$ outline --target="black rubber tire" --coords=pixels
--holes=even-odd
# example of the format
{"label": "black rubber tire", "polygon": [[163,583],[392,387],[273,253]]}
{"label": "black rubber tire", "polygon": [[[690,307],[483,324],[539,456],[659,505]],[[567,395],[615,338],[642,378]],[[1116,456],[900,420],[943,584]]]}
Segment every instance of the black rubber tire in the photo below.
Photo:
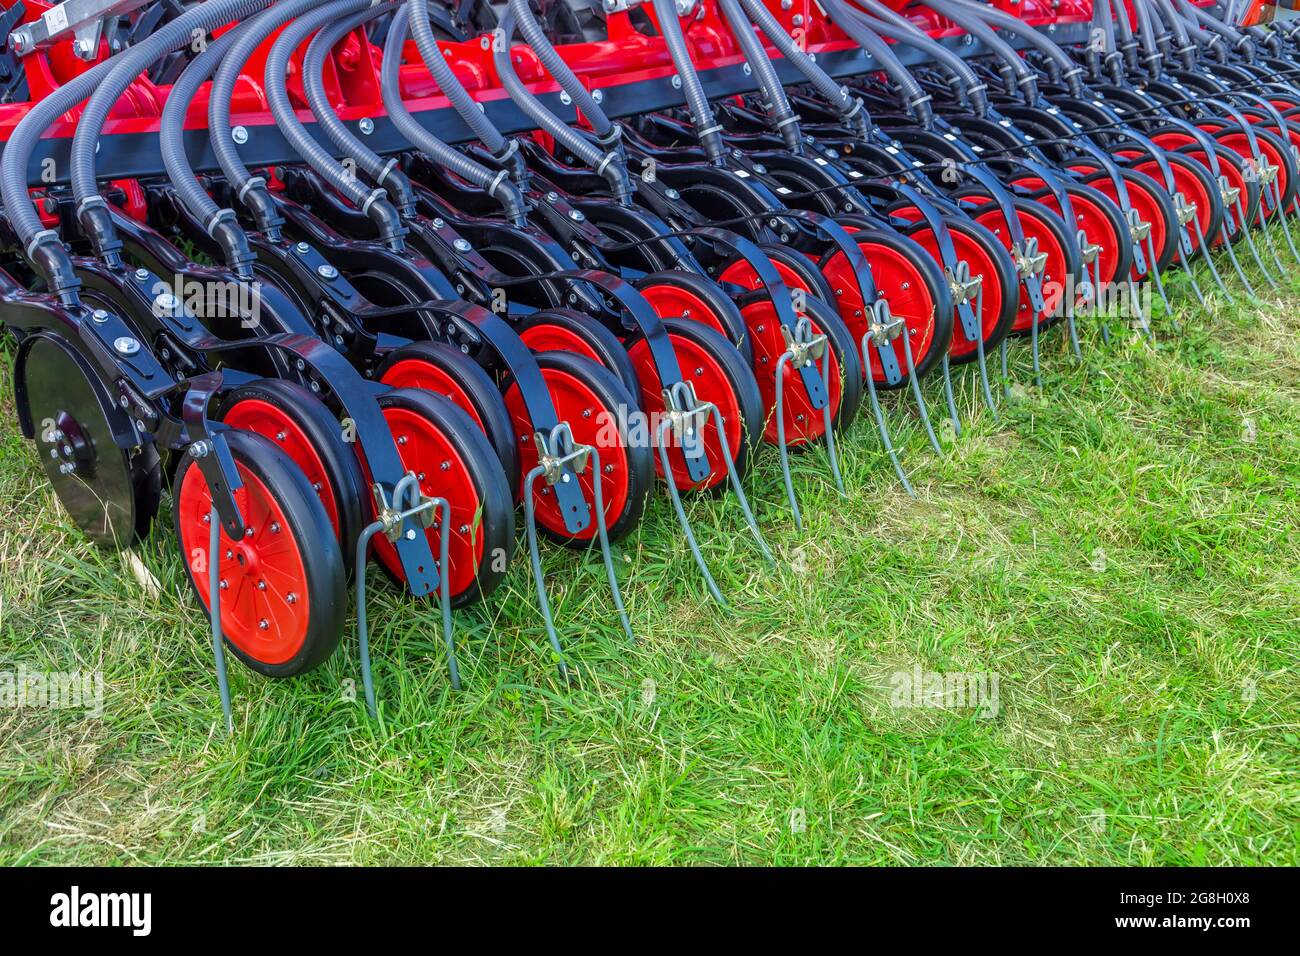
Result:
{"label": "black rubber tire", "polygon": [[707,277],[679,270],[666,270],[649,274],[636,281],[636,289],[641,290],[653,285],[670,285],[684,290],[701,299],[713,311],[718,323],[723,327],[725,337],[740,353],[747,364],[752,361],[752,348],[744,321],[735,303],[714,280]]}
{"label": "black rubber tire", "polygon": [[512,501],[517,496],[520,468],[518,450],[514,437],[509,414],[502,400],[501,394],[491,376],[472,358],[447,343],[430,341],[409,343],[388,353],[375,370],[375,378],[384,382],[386,373],[399,363],[408,360],[427,362],[454,379],[469,401],[507,477]]}
{"label": "black rubber tire", "polygon": [[[470,586],[452,592],[452,607],[460,607],[477,602],[493,592],[504,578],[515,543],[513,498],[505,474],[490,442],[465,411],[444,396],[420,388],[397,388],[381,395],[378,400],[379,409],[402,408],[420,415],[446,437],[465,464],[473,481],[480,505],[478,515],[483,551]],[[438,538],[431,528],[429,539],[435,562],[438,558]],[[402,583],[383,562],[378,563],[395,583]]]}
{"label": "black rubber tire", "polygon": [[[253,670],[268,677],[285,678],[308,672],[323,663],[338,648],[348,605],[344,562],[330,522],[316,493],[294,461],[270,441],[257,434],[236,429],[227,429],[225,435],[233,460],[255,474],[270,493],[285,516],[287,528],[302,558],[310,619],[301,648],[289,662],[269,664],[251,657],[226,638],[226,643],[232,654]],[[186,454],[177,471],[175,485],[178,497],[189,469],[198,467],[196,460]],[[173,524],[179,542],[181,537],[179,496],[173,504]],[[199,594],[189,560],[184,560],[185,574],[197,598]]]}
{"label": "black rubber tire", "polygon": [[352,572],[354,559],[353,547],[368,513],[366,482],[354,447],[344,440],[341,424],[314,394],[298,383],[279,379],[260,379],[240,386],[223,395],[216,418],[224,421],[240,401],[259,400],[279,408],[304,431],[326,469],[336,513],[339,517],[338,537],[346,570]]}
{"label": "black rubber tire", "polygon": [[522,335],[528,330],[544,324],[557,326],[567,332],[580,338],[597,357],[602,366],[616,375],[633,396],[639,393],[636,374],[625,348],[616,335],[600,322],[588,316],[569,309],[543,309],[522,317],[516,326],[516,330]]}

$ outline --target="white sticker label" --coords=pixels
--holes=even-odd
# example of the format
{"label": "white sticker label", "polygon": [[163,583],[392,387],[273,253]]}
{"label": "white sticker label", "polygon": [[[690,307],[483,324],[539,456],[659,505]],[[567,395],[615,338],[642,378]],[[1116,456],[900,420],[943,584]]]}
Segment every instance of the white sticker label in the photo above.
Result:
{"label": "white sticker label", "polygon": [[827,165],[827,161],[819,157],[814,157],[814,161],[816,165],[823,166]]}
{"label": "white sticker label", "polygon": [[777,193],[783,195],[787,195],[791,193],[791,190],[783,186],[779,186],[775,188]]}
{"label": "white sticker label", "polygon": [[885,151],[892,155],[897,155],[899,151],[898,149],[892,146],[885,146]]}
{"label": "white sticker label", "polygon": [[977,153],[981,153],[984,151],[983,148],[975,144],[970,144],[970,148]]}
{"label": "white sticker label", "polygon": [[744,170],[736,170],[735,175],[740,178],[749,178],[749,173]]}
{"label": "white sticker label", "polygon": [[950,133],[944,133],[944,138],[949,141],[955,142],[957,141],[957,137]]}
{"label": "white sticker label", "polygon": [[62,3],[46,12],[43,16],[47,29],[51,35],[67,29],[68,25],[68,18],[67,13]]}
{"label": "white sticker label", "polygon": [[862,178],[863,174],[855,170],[848,171],[851,178]]}

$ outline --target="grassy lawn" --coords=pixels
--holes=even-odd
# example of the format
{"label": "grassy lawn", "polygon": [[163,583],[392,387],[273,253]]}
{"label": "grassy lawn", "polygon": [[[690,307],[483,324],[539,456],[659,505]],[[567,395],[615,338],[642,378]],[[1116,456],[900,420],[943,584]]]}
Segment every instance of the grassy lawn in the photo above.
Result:
{"label": "grassy lawn", "polygon": [[[223,734],[203,617],[185,588],[169,529],[142,550],[162,589],[158,593],[119,556],[96,552],[68,528],[17,425],[8,380],[0,390],[0,670],[103,671],[103,717],[64,710],[0,709],[0,863],[804,863],[1207,864],[1300,863],[1300,283],[1272,301],[1204,309],[1176,282],[1182,337],[1160,318],[1156,343],[1084,329],[1084,365],[1073,364],[1057,331],[1044,341],[1044,390],[1025,388],[994,417],[980,406],[973,369],[958,374],[964,433],[936,457],[899,396],[885,402],[919,498],[903,494],[869,424],[869,409],[840,446],[848,498],[837,497],[819,453],[795,462],[806,532],[793,530],[774,454],[767,454],[748,486],[778,565],[769,568],[746,538],[735,502],[692,502],[691,514],[732,613],[711,606],[664,496],[617,555],[638,645],[623,642],[597,559],[544,549],[558,623],[579,678],[571,688],[557,683],[523,559],[488,606],[457,614],[465,691],[448,691],[435,605],[413,606],[382,584],[371,611],[382,722],[366,718],[352,633],[329,665],[296,682],[269,682],[233,665],[236,735]],[[984,675],[996,706],[899,706],[899,680],[919,672]],[[1029,385],[1028,347],[1013,350],[1013,379]],[[931,411],[943,411],[937,383],[930,384]]]}

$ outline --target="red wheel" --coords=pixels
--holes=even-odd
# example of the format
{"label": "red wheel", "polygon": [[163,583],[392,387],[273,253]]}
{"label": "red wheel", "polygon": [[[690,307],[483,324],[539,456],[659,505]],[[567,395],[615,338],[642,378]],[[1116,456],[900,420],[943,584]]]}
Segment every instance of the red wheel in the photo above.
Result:
{"label": "red wheel", "polygon": [[[1165,157],[1174,181],[1175,191],[1181,192],[1186,200],[1196,205],[1196,219],[1200,226],[1201,234],[1208,237],[1217,235],[1222,223],[1222,205],[1208,171],[1204,166],[1193,159],[1178,152],[1166,152]],[[1164,184],[1164,178],[1159,166],[1153,159],[1142,159],[1143,154],[1132,151],[1117,154],[1122,158],[1135,159],[1131,168],[1150,177],[1160,184]],[[1194,251],[1200,246],[1200,240],[1194,229],[1187,233],[1191,247]]]}
{"label": "red wheel", "polygon": [[519,468],[518,452],[509,416],[496,385],[486,371],[474,359],[443,342],[415,342],[394,350],[386,355],[376,371],[378,380],[393,388],[419,388],[445,396],[469,416],[488,438],[509,482],[512,498],[517,495]]}
{"label": "red wheel", "polygon": [[[813,334],[826,334],[831,347],[829,357],[830,405],[832,412],[832,427],[841,430],[850,425],[861,402],[862,372],[848,332],[832,308],[814,298],[806,300],[806,312]],[[753,292],[743,300],[742,313],[747,323],[755,351],[754,370],[764,414],[764,441],[775,444],[779,438],[775,410],[776,384],[775,379],[776,365],[787,348],[774,307],[764,292]],[[813,408],[795,370],[787,364],[784,375],[785,392],[783,403],[786,444],[794,446],[822,440],[825,434],[824,412]]]}
{"label": "red wheel", "polygon": [[[480,599],[491,593],[503,578],[514,544],[513,509],[507,480],[486,437],[460,408],[441,396],[416,388],[399,388],[382,395],[378,403],[392,433],[403,467],[417,476],[420,490],[426,497],[443,497],[450,503],[452,527],[449,542],[450,586],[453,606],[461,606]],[[374,554],[388,574],[401,583],[404,573],[394,546],[381,534],[372,539]],[[439,560],[441,509],[426,534],[435,561]]]}
{"label": "red wheel", "polygon": [[258,434],[273,442],[295,462],[319,497],[339,542],[345,550],[344,564],[350,568],[351,547],[360,531],[366,498],[365,482],[355,451],[344,441],[341,425],[313,394],[297,383],[274,379],[262,379],[240,386],[224,397],[217,418],[231,427]]}
{"label": "red wheel", "polygon": [[[602,468],[602,492],[607,528],[611,541],[624,538],[639,521],[654,478],[649,439],[632,430],[642,428],[637,402],[612,372],[586,358],[562,352],[543,352],[535,355],[560,421],[569,423],[575,443],[591,445],[599,451]],[[568,535],[554,495],[539,480],[534,490],[538,528],[547,536],[566,545],[584,547],[598,535],[595,520],[577,536]],[[520,450],[521,467],[525,474],[538,464],[531,420],[528,416],[518,387],[507,381],[505,395]],[[589,505],[594,505],[591,467],[578,476]]]}
{"label": "red wheel", "polygon": [[[743,478],[747,471],[754,442],[757,438],[762,420],[762,405],[758,384],[736,350],[713,329],[687,320],[667,318],[663,320],[685,379],[691,383],[699,399],[717,404],[737,473]],[[641,406],[650,425],[648,434],[657,477],[664,478],[662,462],[654,443],[664,404],[657,373],[648,347],[643,339],[634,344],[629,354],[641,380]],[[724,489],[728,481],[715,421],[711,418],[702,428],[702,440],[712,471],[702,482],[692,483],[683,460],[669,444],[669,458],[676,487],[682,490]]]}
{"label": "red wheel", "polygon": [[[1061,304],[1068,277],[1078,274],[1080,266],[1072,244],[1067,241],[1061,217],[1026,200],[1018,198],[1014,200],[1015,212],[1026,240],[1035,239],[1040,253],[1048,256],[1041,277],[1045,311],[1039,317],[1039,330],[1048,327],[1061,316]],[[979,207],[972,211],[974,220],[989,229],[1009,251],[1012,246],[1012,239],[1000,209],[985,193],[972,193],[961,198]],[[1033,311],[1027,295],[1021,295],[1012,333],[1029,333],[1033,326]]]}
{"label": "red wheel", "polygon": [[[1128,228],[1118,208],[1113,206],[1104,194],[1076,182],[1066,183],[1065,187],[1076,222],[1066,224],[1072,233],[1081,228],[1089,243],[1099,246],[1097,263],[1088,270],[1099,269],[1102,284],[1108,285],[1132,271],[1132,258]],[[1060,216],[1064,216],[1060,202],[1044,181],[1035,177],[1023,177],[1012,184],[1035,193],[1032,200],[1044,205]]]}
{"label": "red wheel", "polygon": [[[953,308],[949,291],[939,267],[917,244],[898,234],[883,229],[857,232],[855,238],[867,258],[878,295],[887,301],[892,315],[904,320],[918,377],[924,376],[939,360],[952,340]],[[821,262],[821,269],[832,287],[835,302],[862,360],[861,343],[869,328],[867,309],[850,265],[842,252],[832,252]],[[892,343],[904,378],[892,386],[887,383],[877,352],[871,348],[864,362],[878,387],[902,387],[908,383],[905,348],[901,336]]]}
{"label": "red wheel", "polygon": [[[1014,323],[1019,301],[1019,284],[1012,261],[990,230],[974,221],[945,216],[957,259],[967,263],[972,276],[982,276],[981,312],[979,318],[983,343],[986,351],[997,347]],[[961,364],[975,360],[978,353],[976,344],[968,339],[960,323],[954,320],[950,353],[952,364]],[[903,233],[923,247],[938,263],[940,259],[937,240],[933,232],[924,221],[919,221]]]}
{"label": "red wheel", "polygon": [[627,357],[626,350],[616,335],[599,322],[589,316],[567,309],[547,309],[529,314],[518,324],[517,330],[525,345],[533,352],[555,351],[568,353],[586,358],[614,373],[633,395],[638,387],[635,373]]}
{"label": "red wheel", "polygon": [[[1140,220],[1150,226],[1150,246],[1143,242],[1144,260],[1154,250],[1156,258],[1155,270],[1163,273],[1172,264],[1177,252],[1176,213],[1168,193],[1155,181],[1148,176],[1133,169],[1123,168],[1118,172],[1124,182],[1130,206],[1137,213]],[[1118,203],[1119,194],[1106,172],[1090,161],[1072,161],[1069,170],[1084,174],[1083,181]],[[1135,266],[1130,274],[1132,279],[1140,279]]]}
{"label": "red wheel", "polygon": [[[339,643],[346,605],[344,564],[328,518],[318,497],[290,457],[262,436],[232,428],[224,434],[243,485],[233,496],[247,529],[244,538],[234,542],[220,529],[218,551],[222,634],[236,655],[251,668],[270,677],[287,677],[310,670],[325,660]],[[177,473],[174,518],[188,577],[205,609],[210,599],[209,562],[211,495],[206,480],[192,457],[186,455]]]}
{"label": "red wheel", "polygon": [[719,333],[748,359],[751,352],[744,322],[736,305],[715,282],[707,277],[680,271],[665,271],[647,275],[637,282],[637,288],[661,319],[684,318],[705,324]]}

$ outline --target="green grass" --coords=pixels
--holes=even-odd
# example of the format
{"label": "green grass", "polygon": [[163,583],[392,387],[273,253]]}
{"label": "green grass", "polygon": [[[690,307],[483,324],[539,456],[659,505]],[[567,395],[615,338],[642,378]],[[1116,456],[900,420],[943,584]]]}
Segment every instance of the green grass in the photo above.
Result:
{"label": "green grass", "polygon": [[[885,401],[919,498],[903,495],[865,415],[841,445],[848,498],[837,498],[819,453],[795,461],[807,531],[792,529],[774,454],[767,453],[748,487],[779,564],[769,569],[747,539],[734,502],[692,502],[690,513],[733,612],[711,606],[664,497],[617,555],[638,645],[622,642],[597,558],[544,550],[558,622],[579,679],[571,688],[556,682],[523,560],[487,607],[457,613],[465,691],[448,691],[435,606],[410,604],[384,584],[371,610],[382,723],[364,715],[353,632],[325,668],[294,682],[271,682],[232,666],[236,734],[223,734],[205,629],[167,532],[142,549],[163,590],[152,596],[118,555],[97,553],[70,531],[16,427],[10,387],[0,390],[0,670],[102,670],[107,694],[102,720],[67,711],[0,708],[0,863],[799,863],[1206,864],[1300,863],[1300,696],[1296,672],[1300,630],[1300,283],[1270,303],[1201,310],[1181,283],[1172,292],[1187,334],[1175,337],[1164,318],[1154,345],[1123,335],[1104,347],[1095,328],[1084,329],[1085,364],[1072,364],[1058,331],[1044,342],[1045,385],[1001,406],[998,421],[978,405],[973,369],[958,374],[964,433],[937,458],[899,396]],[[923,671],[994,673],[1000,679],[998,712],[891,706],[892,674]],[[1027,347],[1014,350],[1013,378],[1029,384]]]}

